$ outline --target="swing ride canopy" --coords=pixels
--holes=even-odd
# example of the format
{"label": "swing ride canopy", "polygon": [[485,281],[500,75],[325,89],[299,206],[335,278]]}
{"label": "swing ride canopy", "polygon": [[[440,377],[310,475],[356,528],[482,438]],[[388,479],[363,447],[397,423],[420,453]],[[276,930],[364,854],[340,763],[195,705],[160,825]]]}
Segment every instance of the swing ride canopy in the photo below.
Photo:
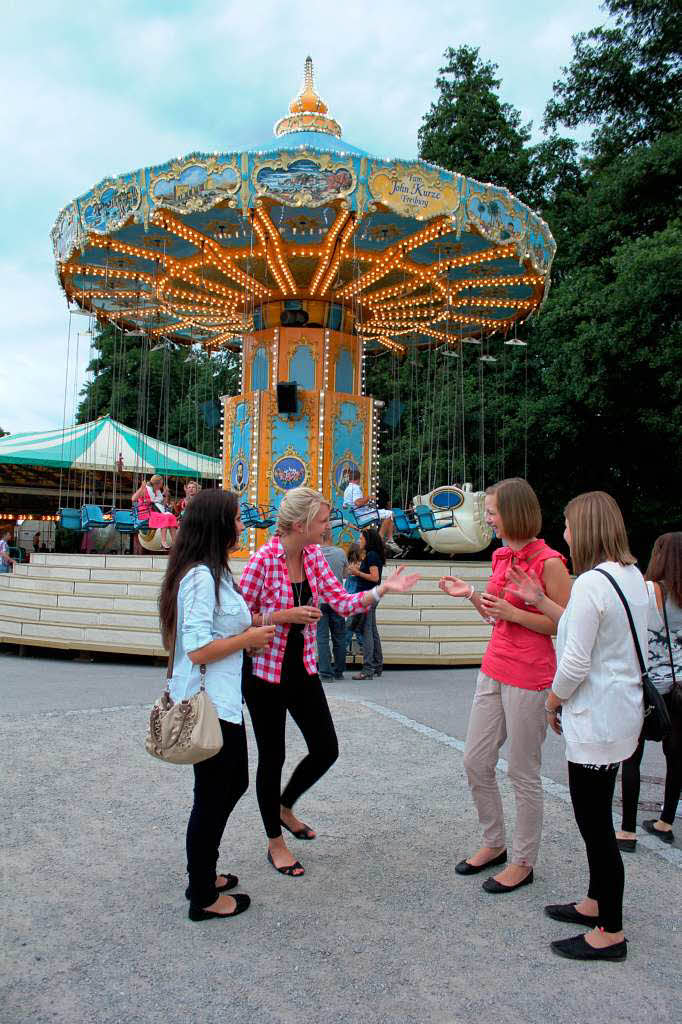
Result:
{"label": "swing ride canopy", "polygon": [[243,152],[197,153],[102,181],[61,211],[51,232],[58,276],[69,302],[134,334],[215,349],[224,345],[239,349],[242,335],[272,322],[267,309],[293,309],[319,302],[327,326],[337,326],[341,315],[361,335],[368,351],[450,343],[507,332],[538,309],[546,295],[556,245],[545,221],[502,187],[477,181],[421,161],[375,157],[343,140],[341,128],[314,89],[311,58],[306,59],[304,86],[275,128],[275,139]]}
{"label": "swing ride canopy", "polygon": [[169,444],[128,427],[105,415],[94,421],[48,431],[15,434],[0,438],[0,464],[8,464],[88,471],[118,472],[146,474],[156,472],[166,476],[220,478],[222,473],[220,460]]}

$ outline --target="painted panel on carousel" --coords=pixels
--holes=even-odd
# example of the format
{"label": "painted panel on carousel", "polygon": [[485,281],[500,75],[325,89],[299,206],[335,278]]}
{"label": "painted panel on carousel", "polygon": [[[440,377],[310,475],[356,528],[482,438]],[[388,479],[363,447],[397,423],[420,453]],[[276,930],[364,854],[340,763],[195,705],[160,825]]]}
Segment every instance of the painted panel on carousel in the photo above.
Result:
{"label": "painted panel on carousel", "polygon": [[96,187],[91,195],[81,201],[81,221],[84,229],[98,233],[106,233],[121,227],[125,222],[140,207],[141,191],[133,176],[129,175],[114,181],[106,181]]}
{"label": "painted panel on carousel", "polygon": [[369,187],[374,201],[381,203],[403,216],[423,218],[430,218],[437,215],[451,213],[459,207],[460,199],[458,179],[451,181],[444,180],[438,172],[414,167],[406,168],[399,165],[384,167],[375,168],[370,176]]}
{"label": "painted panel on carousel", "polygon": [[253,356],[252,363],[252,390],[267,390],[269,383],[269,358],[267,348],[261,345],[256,350]]}
{"label": "painted panel on carousel", "polygon": [[431,493],[429,501],[430,506],[436,510],[443,509],[456,509],[464,503],[464,495],[459,489],[444,487],[435,490]]}
{"label": "painted panel on carousel", "polygon": [[238,190],[241,182],[235,165],[221,162],[214,158],[206,161],[175,161],[168,170],[158,174],[152,174],[151,197],[154,205],[164,207],[180,213],[208,210],[223,200],[230,200],[229,206],[236,206],[235,194]]}
{"label": "painted panel on carousel", "polygon": [[233,489],[241,493],[247,488],[249,480],[249,460],[251,452],[251,420],[249,403],[245,401],[236,405],[231,435],[230,454],[230,482]]}
{"label": "painted panel on carousel", "polygon": [[341,402],[333,422],[333,442],[332,459],[334,486],[338,489],[340,481],[346,467],[352,464],[363,472],[364,460],[364,446],[365,424],[358,408],[353,402]]}
{"label": "painted panel on carousel", "polygon": [[491,188],[470,195],[467,201],[467,210],[470,221],[488,239],[499,243],[511,241],[518,243],[524,236],[528,214],[527,208],[522,206],[506,191]]}
{"label": "painted panel on carousel", "polygon": [[62,210],[51,232],[55,257],[59,260],[64,260],[68,259],[76,246],[81,232],[78,210],[75,204],[71,204]]}
{"label": "painted panel on carousel", "polygon": [[348,348],[342,347],[338,352],[335,363],[335,368],[334,383],[336,392],[353,394],[354,388],[354,372],[352,354]]}
{"label": "painted panel on carousel", "polygon": [[311,347],[303,342],[297,346],[289,358],[289,380],[296,382],[301,389],[316,390],[316,362]]}
{"label": "painted panel on carousel", "polygon": [[271,457],[272,471],[270,483],[270,505],[277,508],[284,493],[288,490],[306,483],[309,479],[310,451],[310,430],[311,418],[307,412],[293,417],[276,414],[272,416],[271,427]]}
{"label": "painted panel on carousel", "polygon": [[270,197],[294,206],[306,206],[317,207],[333,199],[346,197],[355,189],[355,176],[347,167],[334,163],[330,157],[320,156],[318,160],[304,158],[290,159],[284,155],[278,159],[264,163],[260,161],[256,163],[253,179],[257,195]]}

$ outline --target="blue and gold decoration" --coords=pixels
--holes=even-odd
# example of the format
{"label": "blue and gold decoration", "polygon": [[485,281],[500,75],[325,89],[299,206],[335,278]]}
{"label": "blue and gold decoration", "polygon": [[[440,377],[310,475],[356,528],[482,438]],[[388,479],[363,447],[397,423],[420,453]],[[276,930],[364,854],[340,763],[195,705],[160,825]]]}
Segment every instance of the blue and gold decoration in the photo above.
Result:
{"label": "blue and gold decoration", "polygon": [[[193,154],[105,180],[61,210],[51,233],[58,277],[68,302],[155,343],[163,338],[213,351],[226,347],[242,354],[242,395],[224,401],[224,482],[252,502],[275,507],[294,479],[320,488],[337,503],[349,465],[359,466],[367,493],[375,492],[379,408],[364,393],[364,359],[388,350],[401,358],[409,347],[458,346],[466,339],[503,340],[514,326],[535,313],[546,297],[556,245],[545,221],[501,185],[482,182],[419,160],[383,159],[349,143],[314,86],[312,60],[306,59],[303,88],[275,129],[275,138],[251,150]],[[293,417],[277,414],[275,391],[278,381],[298,382],[300,407]]]}

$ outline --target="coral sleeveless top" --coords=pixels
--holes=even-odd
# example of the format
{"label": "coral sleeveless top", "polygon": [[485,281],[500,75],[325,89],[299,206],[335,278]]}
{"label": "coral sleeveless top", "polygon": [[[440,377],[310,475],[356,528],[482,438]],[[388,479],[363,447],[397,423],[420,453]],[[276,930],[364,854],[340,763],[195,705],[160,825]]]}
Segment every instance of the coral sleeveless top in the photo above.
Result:
{"label": "coral sleeveless top", "polygon": [[[481,666],[484,673],[501,683],[531,690],[543,690],[549,688],[553,680],[556,668],[556,657],[551,636],[535,632],[524,626],[504,620],[497,620]],[[494,552],[492,560],[492,575],[485,590],[497,596],[503,597],[512,604],[525,611],[540,614],[535,607],[527,606],[515,594],[505,593],[508,572],[512,566],[535,572],[545,589],[543,575],[544,561],[557,557],[565,564],[566,560],[560,553],[552,549],[540,538],[530,542],[517,552],[505,546]]]}

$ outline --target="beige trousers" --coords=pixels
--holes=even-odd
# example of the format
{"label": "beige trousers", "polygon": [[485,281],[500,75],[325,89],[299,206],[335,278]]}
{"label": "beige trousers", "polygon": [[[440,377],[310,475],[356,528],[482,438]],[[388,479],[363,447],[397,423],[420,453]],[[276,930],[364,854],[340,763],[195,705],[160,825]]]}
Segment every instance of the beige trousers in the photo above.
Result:
{"label": "beige trousers", "polygon": [[543,793],[541,781],[541,754],[547,728],[547,721],[545,709],[546,691],[532,691],[500,683],[479,671],[465,744],[464,765],[482,828],[484,846],[506,847],[503,807],[496,777],[496,766],[501,746],[508,739],[508,774],[515,793],[516,821],[510,863],[532,866],[535,864],[540,845],[543,809]]}

